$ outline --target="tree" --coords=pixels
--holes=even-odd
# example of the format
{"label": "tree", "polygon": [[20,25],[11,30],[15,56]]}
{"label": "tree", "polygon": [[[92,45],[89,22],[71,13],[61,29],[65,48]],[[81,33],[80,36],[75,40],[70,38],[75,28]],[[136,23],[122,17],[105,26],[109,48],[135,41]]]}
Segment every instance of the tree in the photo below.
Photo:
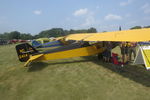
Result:
{"label": "tree", "polygon": [[71,29],[70,28],[69,34],[77,33],[74,31],[76,30]]}
{"label": "tree", "polygon": [[52,28],[51,31],[50,35],[53,37],[56,37],[65,36],[65,33],[63,29],[61,28]]}
{"label": "tree", "polygon": [[133,27],[129,29],[141,29],[143,27],[139,26],[135,26]]}
{"label": "tree", "polygon": [[87,30],[87,33],[97,33],[97,32],[96,28],[91,27],[91,28]]}
{"label": "tree", "polygon": [[22,34],[20,34],[20,39],[25,40],[29,40],[33,39],[33,36],[32,35],[28,33],[29,34],[24,33]]}
{"label": "tree", "polygon": [[9,37],[9,39],[20,39],[20,35],[21,33],[17,31],[12,31],[14,32],[10,32]]}
{"label": "tree", "polygon": [[36,37],[56,37],[65,36],[66,34],[62,28],[51,28],[53,29],[43,31],[38,34],[39,36],[36,35]]}
{"label": "tree", "polygon": [[142,28],[150,28],[150,24],[149,26],[145,26]]}
{"label": "tree", "polygon": [[65,35],[69,35],[69,31],[68,30],[64,30]]}
{"label": "tree", "polygon": [[70,34],[77,33],[96,33],[98,31],[94,28],[92,27],[89,29],[83,29],[75,30],[71,29],[69,32]]}

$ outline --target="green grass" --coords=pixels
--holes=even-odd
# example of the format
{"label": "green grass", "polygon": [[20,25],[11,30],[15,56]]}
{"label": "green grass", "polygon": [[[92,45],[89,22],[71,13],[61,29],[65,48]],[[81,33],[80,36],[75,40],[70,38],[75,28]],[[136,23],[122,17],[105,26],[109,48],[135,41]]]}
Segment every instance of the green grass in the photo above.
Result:
{"label": "green grass", "polygon": [[119,66],[114,65],[109,63],[104,63],[101,61],[97,60],[96,56],[86,57],[82,57],[74,58],[45,62],[41,62],[33,63],[31,68],[24,68],[23,65],[24,63],[19,62],[15,50],[15,45],[9,45],[7,46],[0,46],[0,98],[4,100],[150,100],[150,71],[148,71],[141,65],[136,66],[131,65],[125,66],[123,70],[120,70]]}

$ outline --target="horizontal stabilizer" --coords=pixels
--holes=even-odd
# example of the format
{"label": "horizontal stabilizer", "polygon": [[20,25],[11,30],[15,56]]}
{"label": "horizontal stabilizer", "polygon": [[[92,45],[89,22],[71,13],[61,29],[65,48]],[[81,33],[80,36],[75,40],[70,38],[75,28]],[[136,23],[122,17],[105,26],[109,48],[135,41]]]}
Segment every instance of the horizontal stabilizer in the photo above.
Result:
{"label": "horizontal stabilizer", "polygon": [[26,68],[32,61],[36,60],[42,56],[44,55],[42,54],[38,54],[40,55],[31,56],[29,60],[28,58],[28,60],[24,65]]}

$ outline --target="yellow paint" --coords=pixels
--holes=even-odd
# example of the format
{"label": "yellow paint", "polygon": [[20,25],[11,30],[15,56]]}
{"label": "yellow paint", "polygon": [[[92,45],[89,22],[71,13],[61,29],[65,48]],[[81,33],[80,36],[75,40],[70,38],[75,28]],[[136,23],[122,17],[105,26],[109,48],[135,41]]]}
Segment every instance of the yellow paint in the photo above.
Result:
{"label": "yellow paint", "polygon": [[73,34],[66,36],[66,38],[64,39],[69,40],[77,40],[78,41],[83,40],[89,37],[94,35],[95,34],[97,33],[83,33],[81,34]]}
{"label": "yellow paint", "polygon": [[54,53],[46,54],[45,54],[38,59],[36,60],[52,60],[61,59],[75,57],[84,56],[88,56],[96,54],[103,52],[104,49],[102,48],[97,49],[96,46],[91,46],[89,47],[85,47],[71,50],[63,51]]}
{"label": "yellow paint", "polygon": [[51,41],[50,40],[49,38],[40,38],[35,40],[43,44]]}
{"label": "yellow paint", "polygon": [[28,64],[33,61],[42,56],[44,54],[38,54],[40,55],[31,56],[29,60],[23,65],[25,66],[26,68]]}
{"label": "yellow paint", "polygon": [[69,50],[63,51],[52,53],[47,54],[43,54],[32,56],[30,58],[25,64],[26,67],[30,62],[34,61],[49,60],[63,59],[68,58],[77,57],[84,56],[88,56],[96,54],[101,53],[104,51],[104,48],[101,48],[95,45],[92,46],[80,48]]}
{"label": "yellow paint", "polygon": [[143,50],[143,54],[145,62],[145,65],[147,69],[150,69],[150,50]]}
{"label": "yellow paint", "polygon": [[19,59],[20,59],[24,58],[28,56],[28,54],[21,54],[20,56],[19,54]]}
{"label": "yellow paint", "polygon": [[21,53],[26,51],[24,49],[20,49],[19,52]]}
{"label": "yellow paint", "polygon": [[72,34],[66,37],[66,40],[77,40],[92,41],[149,41],[150,39],[150,28],[145,28],[147,29],[140,29],[128,30],[122,31],[108,32],[96,33],[92,34],[90,33],[88,34],[89,33],[83,34]]}

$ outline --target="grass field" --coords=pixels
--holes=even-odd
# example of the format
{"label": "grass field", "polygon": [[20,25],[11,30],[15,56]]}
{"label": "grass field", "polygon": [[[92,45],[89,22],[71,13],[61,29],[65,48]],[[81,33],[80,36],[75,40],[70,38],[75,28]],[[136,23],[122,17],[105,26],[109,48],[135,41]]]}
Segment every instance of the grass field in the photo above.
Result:
{"label": "grass field", "polygon": [[15,50],[15,45],[9,45],[7,46],[0,46],[0,98],[3,100],[150,100],[150,71],[148,71],[141,65],[136,66],[132,65],[125,66],[123,70],[119,70],[119,67],[114,65],[110,63],[104,63],[101,61],[97,60],[96,56],[86,57],[82,57],[74,58],[45,62],[41,62],[33,63],[31,68],[24,68],[23,65],[24,63],[19,62]]}

